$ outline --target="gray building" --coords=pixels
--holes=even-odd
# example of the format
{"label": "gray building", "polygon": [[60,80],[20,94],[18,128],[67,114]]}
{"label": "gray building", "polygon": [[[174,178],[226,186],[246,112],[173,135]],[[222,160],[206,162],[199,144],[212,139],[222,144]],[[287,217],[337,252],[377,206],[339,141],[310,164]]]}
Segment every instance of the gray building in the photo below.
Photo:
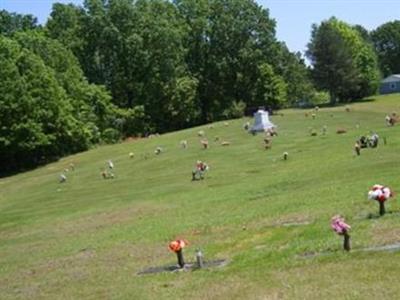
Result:
{"label": "gray building", "polygon": [[400,93],[400,74],[394,74],[392,75],[391,75],[381,81],[380,90],[380,94]]}

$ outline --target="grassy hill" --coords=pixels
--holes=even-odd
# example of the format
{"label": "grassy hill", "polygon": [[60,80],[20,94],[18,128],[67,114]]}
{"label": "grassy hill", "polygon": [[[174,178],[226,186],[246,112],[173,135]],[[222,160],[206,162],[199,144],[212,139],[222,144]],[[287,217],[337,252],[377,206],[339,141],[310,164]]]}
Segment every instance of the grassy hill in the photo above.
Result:
{"label": "grassy hill", "polygon": [[[284,110],[282,116],[273,116],[271,120],[279,126],[279,136],[273,139],[272,149],[264,150],[263,135],[251,136],[241,128],[247,119],[229,121],[228,127],[222,122],[169,134],[99,148],[66,158],[36,170],[0,180],[0,299],[303,299],[399,299],[400,251],[363,251],[367,248],[400,243],[400,206],[396,197],[388,202],[386,216],[377,218],[378,205],[365,197],[369,187],[378,182],[400,191],[399,172],[400,126],[386,127],[384,118],[387,113],[400,112],[400,95],[379,97],[351,105],[349,113],[342,107],[320,109],[314,118],[305,116],[305,110]],[[229,263],[225,267],[188,272],[166,273],[138,276],[137,272],[147,268],[175,264],[177,259],[167,248],[168,242],[178,237],[187,239],[191,244],[184,250],[186,261],[193,261],[196,247],[202,249],[206,259],[227,259]],[[339,212],[352,226],[352,252],[342,252],[342,239],[330,230],[330,218]],[[381,137],[379,148],[363,150],[360,157],[354,155],[353,146],[359,135],[366,135],[375,130]],[[191,171],[198,159],[208,162],[211,168],[204,181],[191,182]],[[103,180],[100,173],[110,158],[115,164],[115,179]],[[203,129],[211,144],[208,150],[202,150],[197,133]],[[59,174],[73,162],[76,170],[67,172],[68,181],[63,184],[58,183]],[[216,136],[232,144],[224,147],[214,140]],[[184,139],[188,140],[189,149],[181,149],[179,142]],[[165,150],[160,156],[153,155],[157,145]],[[336,128],[346,128],[348,133],[337,135]],[[286,150],[290,158],[284,162],[281,154]],[[318,136],[310,136],[310,128],[317,130]],[[321,134],[324,124],[328,127],[326,135]],[[130,160],[128,152],[134,152],[136,156]],[[388,140],[383,146],[382,137]]]}

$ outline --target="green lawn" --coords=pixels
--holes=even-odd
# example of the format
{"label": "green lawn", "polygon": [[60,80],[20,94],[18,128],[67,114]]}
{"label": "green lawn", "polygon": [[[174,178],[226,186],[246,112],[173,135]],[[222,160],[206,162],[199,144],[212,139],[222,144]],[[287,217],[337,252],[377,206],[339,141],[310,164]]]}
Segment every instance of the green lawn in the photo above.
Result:
{"label": "green lawn", "polygon": [[[247,119],[229,121],[228,127],[222,122],[156,137],[102,147],[66,158],[33,171],[0,180],[0,299],[396,299],[400,299],[400,252],[376,251],[361,251],[365,248],[400,243],[400,206],[396,197],[387,204],[387,215],[377,219],[378,204],[366,199],[369,186],[379,183],[392,187],[395,192],[400,190],[399,174],[400,126],[386,127],[384,119],[386,113],[400,112],[400,95],[378,97],[351,105],[348,113],[344,106],[320,109],[314,118],[305,116],[305,110],[284,110],[282,116],[273,116],[271,120],[279,126],[279,136],[274,138],[270,150],[263,149],[263,135],[251,136],[241,128]],[[176,264],[176,257],[167,248],[169,241],[178,237],[187,239],[191,244],[184,250],[186,261],[193,261],[196,247],[202,249],[206,259],[228,259],[228,265],[221,268],[140,276],[136,273],[146,268]],[[340,212],[352,226],[352,253],[342,252],[342,239],[330,230],[330,217]],[[357,137],[376,130],[381,137],[379,148],[363,150],[359,158],[354,155],[353,146]],[[191,171],[199,158],[210,164],[210,171],[203,181],[191,182]],[[109,158],[115,163],[115,179],[103,180],[100,173]],[[67,173],[68,179],[65,184],[58,184],[58,176],[73,161],[76,169]],[[210,149],[202,150],[197,133],[203,129],[210,142]],[[214,140],[216,136],[232,143],[224,147]],[[179,141],[188,139],[189,149],[180,149]],[[164,147],[164,154],[154,155],[156,146]],[[347,134],[336,135],[336,128],[347,128]],[[308,133],[312,127],[319,133],[313,137]],[[281,154],[289,151],[289,159],[284,161]],[[328,128],[326,136],[321,134],[324,124]],[[134,151],[135,157],[130,159],[128,153]],[[388,141],[383,146],[382,137]]]}

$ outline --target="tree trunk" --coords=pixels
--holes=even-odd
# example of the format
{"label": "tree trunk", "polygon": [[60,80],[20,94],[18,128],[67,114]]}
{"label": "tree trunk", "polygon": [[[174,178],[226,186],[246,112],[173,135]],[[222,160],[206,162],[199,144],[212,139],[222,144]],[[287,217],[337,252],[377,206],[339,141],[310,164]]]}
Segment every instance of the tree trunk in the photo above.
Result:
{"label": "tree trunk", "polygon": [[333,91],[331,91],[329,92],[330,100],[330,104],[334,106],[336,103],[336,96]]}

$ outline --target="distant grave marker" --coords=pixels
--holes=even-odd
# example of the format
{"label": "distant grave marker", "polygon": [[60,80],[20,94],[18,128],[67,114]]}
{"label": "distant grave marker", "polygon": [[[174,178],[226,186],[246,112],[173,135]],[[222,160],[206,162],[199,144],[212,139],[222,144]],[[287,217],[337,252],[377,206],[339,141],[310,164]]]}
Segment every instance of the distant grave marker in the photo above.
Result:
{"label": "distant grave marker", "polygon": [[188,245],[187,241],[178,239],[174,241],[170,242],[168,248],[173,252],[177,254],[177,265],[170,265],[158,267],[151,267],[142,271],[138,272],[137,275],[155,274],[165,272],[171,272],[192,271],[201,269],[205,268],[222,267],[227,265],[228,261],[224,259],[210,260],[208,261],[204,260],[204,256],[202,251],[200,249],[196,249],[195,256],[195,263],[185,263],[183,256],[182,249]]}
{"label": "distant grave marker", "polygon": [[155,149],[154,153],[157,155],[159,155],[163,152],[163,148],[159,146]]}
{"label": "distant grave marker", "polygon": [[324,125],[322,128],[322,135],[326,135],[327,131],[327,125]]}
{"label": "distant grave marker", "polygon": [[187,140],[182,140],[180,143],[181,147],[184,149],[186,149],[188,145],[188,144]]}
{"label": "distant grave marker", "polygon": [[60,174],[59,181],[59,183],[65,183],[67,180],[67,178],[65,174]]}
{"label": "distant grave marker", "polygon": [[203,147],[203,149],[208,149],[209,148],[209,144],[208,140],[204,139],[205,140],[201,140],[200,144],[201,143]]}
{"label": "distant grave marker", "polygon": [[204,174],[209,170],[209,166],[206,163],[199,160],[198,160],[195,168],[192,172],[192,181],[199,180],[205,179],[204,178]]}
{"label": "distant grave marker", "polygon": [[357,140],[354,146],[354,150],[358,157],[359,155],[360,157],[361,150],[361,146],[359,142]]}
{"label": "distant grave marker", "polygon": [[347,130],[344,128],[338,128],[336,131],[337,134],[342,134],[347,133]]}
{"label": "distant grave marker", "polygon": [[288,158],[288,152],[284,152],[283,155],[283,159],[286,161]]}

